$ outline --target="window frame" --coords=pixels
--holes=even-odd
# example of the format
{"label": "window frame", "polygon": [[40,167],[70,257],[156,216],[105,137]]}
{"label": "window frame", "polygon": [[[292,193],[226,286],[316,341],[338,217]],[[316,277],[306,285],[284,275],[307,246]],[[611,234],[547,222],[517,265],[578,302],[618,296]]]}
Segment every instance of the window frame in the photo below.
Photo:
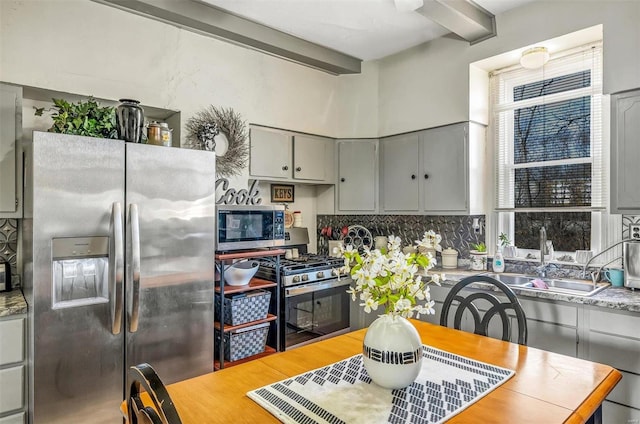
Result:
{"label": "window frame", "polygon": [[[611,226],[606,206],[608,202],[608,164],[605,159],[608,153],[605,143],[608,139],[604,133],[602,79],[602,41],[555,54],[546,66],[537,70],[525,70],[519,65],[491,72],[489,87],[491,125],[493,126],[495,156],[493,181],[495,189],[494,218],[496,235],[504,232],[514,242],[515,212],[560,212],[583,211],[591,212],[591,224],[590,249],[598,252],[606,239],[607,225]],[[515,164],[515,110],[530,106],[554,103],[563,100],[576,99],[589,95],[591,106],[590,154],[588,157],[519,164]],[[576,163],[591,163],[592,193],[591,205],[579,207],[559,207],[515,208],[515,169]],[[585,70],[591,70],[591,82],[589,86],[531,98],[516,102],[513,99],[513,91],[515,87],[569,74]],[[519,260],[531,253],[538,254],[539,250],[519,248]],[[556,256],[565,255],[575,256],[575,252],[556,251]],[[589,50],[592,57],[591,61],[583,59]],[[581,55],[583,60],[576,59],[571,63],[572,57],[576,58]],[[499,103],[507,94],[508,101]],[[506,119],[499,115],[508,111]],[[549,239],[553,239],[553,235],[549,235]]]}

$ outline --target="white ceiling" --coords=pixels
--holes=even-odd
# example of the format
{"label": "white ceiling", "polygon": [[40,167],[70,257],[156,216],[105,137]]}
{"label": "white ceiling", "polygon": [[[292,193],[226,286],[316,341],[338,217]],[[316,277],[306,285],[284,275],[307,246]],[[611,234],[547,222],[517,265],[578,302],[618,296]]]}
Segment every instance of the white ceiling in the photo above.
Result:
{"label": "white ceiling", "polygon": [[[373,60],[387,56],[445,35],[451,32],[416,11],[404,12],[397,10],[393,0],[203,0],[206,2],[229,12],[309,41],[364,60]],[[535,0],[475,0],[476,4],[495,15]],[[397,0],[401,2],[410,0]]]}

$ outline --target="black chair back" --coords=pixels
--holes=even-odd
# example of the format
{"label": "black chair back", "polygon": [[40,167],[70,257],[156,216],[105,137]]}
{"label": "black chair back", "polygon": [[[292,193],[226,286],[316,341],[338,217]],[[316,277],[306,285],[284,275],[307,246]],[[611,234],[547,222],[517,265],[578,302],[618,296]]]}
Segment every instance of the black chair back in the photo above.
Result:
{"label": "black chair back", "polygon": [[[131,383],[129,395],[127,401],[127,406],[128,420],[129,424],[182,424],[181,420],[169,395],[164,385],[153,368],[148,364],[144,363],[136,366],[132,366],[129,370],[128,376]],[[145,406],[140,396],[141,391],[141,387],[145,389],[155,406]]]}
{"label": "black chair back", "polygon": [[[462,319],[465,311],[469,311],[474,320],[474,334],[488,336],[489,324],[494,316],[498,315],[502,323],[502,340],[507,341],[511,340],[512,329],[511,320],[506,311],[512,310],[516,317],[518,328],[518,344],[527,345],[527,326],[525,313],[515,293],[506,285],[500,281],[486,276],[479,275],[465,278],[458,282],[451,290],[445,299],[441,312],[440,325],[448,326],[451,308],[454,301],[459,302],[454,317],[454,328],[461,329]],[[496,287],[507,297],[508,301],[504,303],[490,291],[479,290],[464,296],[460,292],[472,283],[481,283],[490,284]],[[474,302],[488,302],[490,306],[483,316]]]}

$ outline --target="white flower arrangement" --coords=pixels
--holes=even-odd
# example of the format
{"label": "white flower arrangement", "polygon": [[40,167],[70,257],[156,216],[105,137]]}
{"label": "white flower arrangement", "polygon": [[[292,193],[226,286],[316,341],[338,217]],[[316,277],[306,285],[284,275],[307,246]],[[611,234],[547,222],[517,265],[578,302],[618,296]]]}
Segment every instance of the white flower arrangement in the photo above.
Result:
{"label": "white flower arrangement", "polygon": [[[362,255],[351,246],[341,247],[341,253],[344,258],[344,265],[343,270],[351,275],[356,284],[346,291],[352,295],[352,301],[361,300],[360,306],[364,306],[365,312],[369,313],[376,310],[380,307],[384,307],[384,314],[409,318],[415,314],[417,319],[420,315],[435,314],[435,302],[431,301],[429,283],[434,283],[438,285],[440,280],[445,275],[432,274],[426,281],[422,275],[416,275],[420,266],[426,271],[436,266],[436,260],[430,252],[421,252],[403,253],[401,249],[401,238],[393,236],[389,236],[388,249],[378,250],[372,250],[365,248]],[[426,247],[430,243],[429,247],[436,249],[442,237],[431,231],[425,233],[423,240],[417,242],[418,247]]]}
{"label": "white flower arrangement", "polygon": [[442,237],[438,234],[433,231],[434,230],[430,230],[425,232],[423,236],[422,240],[416,240],[415,242],[419,250],[422,250],[419,248],[429,249],[433,249],[440,252],[443,250],[440,244]]}

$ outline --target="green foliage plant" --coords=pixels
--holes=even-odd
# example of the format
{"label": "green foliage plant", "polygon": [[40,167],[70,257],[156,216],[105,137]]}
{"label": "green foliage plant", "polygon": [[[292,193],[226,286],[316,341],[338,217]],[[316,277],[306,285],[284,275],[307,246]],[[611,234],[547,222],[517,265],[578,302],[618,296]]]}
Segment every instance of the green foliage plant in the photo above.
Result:
{"label": "green foliage plant", "polygon": [[502,247],[506,247],[511,245],[511,241],[506,234],[507,233],[501,232],[499,236],[499,240],[500,244]]}
{"label": "green foliage plant", "polygon": [[481,243],[473,244],[471,245],[473,249],[477,251],[482,253],[488,251],[484,242],[479,242]]}
{"label": "green foliage plant", "polygon": [[86,101],[79,101],[76,103],[70,103],[63,99],[52,99],[54,104],[53,108],[49,109],[41,108],[36,108],[35,115],[42,116],[45,111],[52,112],[53,125],[47,130],[50,132],[95,137],[113,139],[118,139],[115,112],[115,108],[106,106],[102,108],[99,104],[93,97],[89,97]]}

